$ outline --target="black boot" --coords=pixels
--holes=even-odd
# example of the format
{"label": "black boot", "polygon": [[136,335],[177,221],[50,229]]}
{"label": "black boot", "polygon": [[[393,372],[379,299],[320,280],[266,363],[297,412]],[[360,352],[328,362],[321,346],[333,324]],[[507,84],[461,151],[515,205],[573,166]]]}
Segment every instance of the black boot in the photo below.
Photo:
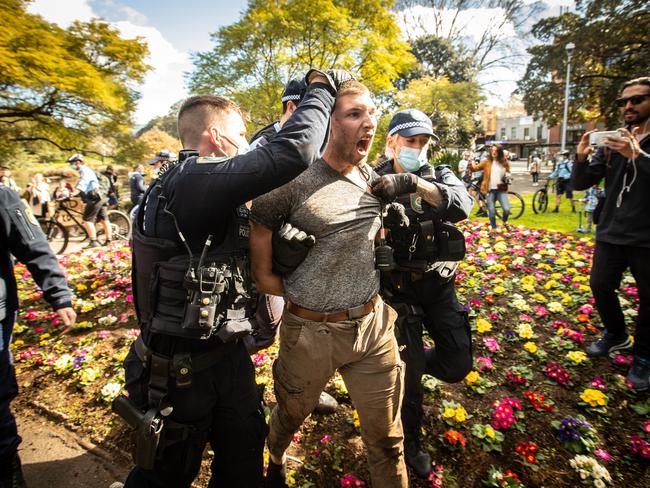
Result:
{"label": "black boot", "polygon": [[20,459],[17,452],[10,461],[0,465],[0,488],[26,488],[27,486],[24,480],[23,474],[22,472]]}
{"label": "black boot", "polygon": [[558,213],[559,211],[559,206],[556,206],[552,212],[554,213]]}
{"label": "black boot", "polygon": [[286,463],[280,465],[276,464],[269,459],[269,462],[266,475],[264,482],[264,488],[288,488],[288,485],[286,483]]}
{"label": "black boot", "polygon": [[432,463],[430,455],[422,448],[420,440],[417,436],[409,436],[405,438],[404,444],[405,454],[405,460],[408,466],[410,466],[418,477],[426,479],[432,470]]}

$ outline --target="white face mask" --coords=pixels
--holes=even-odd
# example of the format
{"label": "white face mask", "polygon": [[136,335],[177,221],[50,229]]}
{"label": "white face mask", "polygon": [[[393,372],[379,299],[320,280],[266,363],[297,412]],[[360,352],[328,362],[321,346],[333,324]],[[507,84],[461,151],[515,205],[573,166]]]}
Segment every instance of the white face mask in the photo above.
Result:
{"label": "white face mask", "polygon": [[420,149],[400,146],[400,151],[397,159],[404,170],[408,172],[415,172],[427,163],[426,156],[426,148],[422,148]]}
{"label": "white face mask", "polygon": [[384,151],[385,156],[389,159],[394,159],[395,155],[393,150],[387,144]]}
{"label": "white face mask", "polygon": [[223,135],[224,140],[225,139],[232,145],[237,149],[236,155],[241,155],[245,154],[250,151],[250,146],[246,140],[242,138],[241,142],[238,144],[236,143],[226,135]]}

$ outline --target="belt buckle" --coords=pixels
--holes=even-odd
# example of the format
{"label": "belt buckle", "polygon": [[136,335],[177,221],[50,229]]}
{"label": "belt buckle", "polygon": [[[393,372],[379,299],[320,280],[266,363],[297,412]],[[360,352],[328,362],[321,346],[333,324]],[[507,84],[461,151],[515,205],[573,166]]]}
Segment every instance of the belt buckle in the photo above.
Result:
{"label": "belt buckle", "polygon": [[347,310],[347,315],[350,320],[354,320],[362,317],[368,313],[365,312],[365,308],[367,304],[363,304],[361,305]]}

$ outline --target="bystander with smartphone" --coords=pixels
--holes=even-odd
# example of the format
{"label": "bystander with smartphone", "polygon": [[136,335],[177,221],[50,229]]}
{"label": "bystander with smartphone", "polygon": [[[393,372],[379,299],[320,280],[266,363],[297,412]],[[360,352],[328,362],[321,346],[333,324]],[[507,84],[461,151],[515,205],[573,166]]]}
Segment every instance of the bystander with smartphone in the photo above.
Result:
{"label": "bystander with smartphone", "polygon": [[[647,257],[650,247],[650,200],[647,194],[650,183],[650,91],[650,76],[626,81],[616,102],[626,126],[613,133],[604,134],[593,131],[584,133],[577,148],[576,163],[573,168],[572,181],[576,190],[584,190],[605,180],[605,196],[594,212],[594,222],[598,223],[590,284],[605,330],[601,339],[587,347],[587,354],[593,357],[606,356],[615,352],[632,349],[634,357],[627,379],[635,390],[640,391],[650,388],[650,261]],[[639,296],[639,305],[633,344],[626,330],[625,319],[617,294],[624,271],[629,268],[636,282]]]}

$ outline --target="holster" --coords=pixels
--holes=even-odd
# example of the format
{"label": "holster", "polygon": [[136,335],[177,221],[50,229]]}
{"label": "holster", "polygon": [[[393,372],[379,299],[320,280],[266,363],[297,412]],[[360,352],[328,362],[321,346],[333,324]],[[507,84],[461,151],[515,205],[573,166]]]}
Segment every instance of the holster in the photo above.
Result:
{"label": "holster", "polygon": [[164,420],[157,408],[151,408],[146,411],[142,411],[133,404],[130,399],[120,394],[112,403],[112,410],[121,417],[132,427],[136,430],[136,447],[134,455],[135,464],[139,467],[146,470],[150,470],[154,468],[162,431],[164,427]]}

